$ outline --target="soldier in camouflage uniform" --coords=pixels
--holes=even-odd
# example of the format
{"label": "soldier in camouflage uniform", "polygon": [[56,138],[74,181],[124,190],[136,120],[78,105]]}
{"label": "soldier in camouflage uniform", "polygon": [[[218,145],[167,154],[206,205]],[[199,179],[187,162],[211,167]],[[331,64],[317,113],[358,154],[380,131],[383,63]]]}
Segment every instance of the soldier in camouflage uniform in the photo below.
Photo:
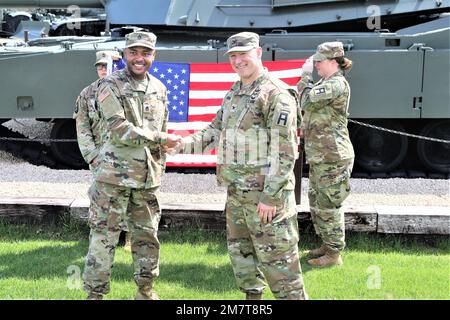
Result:
{"label": "soldier in camouflage uniform", "polygon": [[[82,90],[76,102],[76,110],[73,117],[76,121],[77,138],[79,147],[84,159],[92,171],[98,163],[99,159],[98,155],[102,142],[106,137],[106,132],[104,127],[104,123],[100,118],[100,114],[95,99],[96,94],[101,80],[107,76],[107,67],[109,60],[117,60],[121,58],[120,53],[116,51],[100,51],[96,53],[96,60],[94,67],[96,68],[99,79],[94,82]],[[122,228],[127,234],[125,244],[125,249],[131,252],[131,244],[127,226],[123,224]]]}
{"label": "soldier in camouflage uniform", "polygon": [[[299,93],[301,97],[301,106],[304,112],[302,130],[305,143],[306,160],[309,165],[309,200],[312,219],[316,232],[324,242],[320,248],[305,252],[308,256],[316,258],[308,260],[309,265],[320,267],[339,265],[343,264],[340,252],[345,248],[345,225],[342,204],[350,192],[350,177],[353,166],[354,152],[347,128],[348,109],[350,98],[350,87],[342,72],[351,69],[352,62],[344,56],[343,46],[341,42],[329,42],[319,45],[315,54],[304,63],[302,78],[298,84]],[[313,61],[321,79],[313,85],[312,79]]]}
{"label": "soldier in camouflage uniform", "polygon": [[217,175],[219,185],[227,186],[226,218],[227,224],[227,241],[229,254],[239,289],[245,293],[247,299],[262,299],[262,293],[268,283],[276,299],[306,299],[298,251],[298,230],[294,191],[295,179],[293,171],[295,161],[298,156],[297,147],[297,105],[296,94],[283,82],[271,76],[263,66],[261,61],[262,49],[259,45],[259,35],[249,32],[232,35],[227,41],[229,58],[231,65],[240,78],[226,95],[222,105],[212,122],[203,130],[183,139],[183,153],[199,153],[218,146]]}
{"label": "soldier in camouflage uniform", "polygon": [[96,106],[95,98],[100,82],[107,74],[107,69],[108,57],[115,59],[120,59],[120,54],[116,51],[100,51],[96,53],[96,60],[95,65],[99,79],[94,82],[82,90],[76,102],[76,110],[73,117],[76,121],[78,144],[82,155],[85,161],[89,164],[91,169],[96,166],[98,159],[98,153],[103,140],[106,133],[104,129],[104,125],[101,121],[97,104]]}
{"label": "soldier in camouflage uniform", "polygon": [[124,52],[127,63],[127,67],[103,79],[100,84],[96,96],[96,102],[99,107],[101,118],[105,120],[106,138],[99,152],[100,161],[94,169],[94,182],[88,193],[92,203],[89,221],[91,228],[89,250],[86,259],[84,274],[84,288],[88,294],[88,299],[100,299],[110,291],[110,276],[122,222],[127,223],[131,234],[131,245],[134,264],[134,278],[138,287],[136,299],[159,299],[153,288],[153,281],[159,274],[159,252],[160,246],[157,235],[159,221],[161,214],[156,195],[161,182],[161,175],[165,167],[165,157],[161,144],[177,143],[175,136],[167,134],[167,123],[168,117],[166,87],[157,79],[147,73],[155,57],[156,36],[152,33],[144,32],[135,32],[126,35],[126,47]]}

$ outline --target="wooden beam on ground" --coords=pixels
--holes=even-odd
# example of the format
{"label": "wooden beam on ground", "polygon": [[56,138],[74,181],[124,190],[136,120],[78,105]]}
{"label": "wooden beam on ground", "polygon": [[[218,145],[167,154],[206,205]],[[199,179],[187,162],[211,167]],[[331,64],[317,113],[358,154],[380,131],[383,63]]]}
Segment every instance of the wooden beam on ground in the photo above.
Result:
{"label": "wooden beam on ground", "polygon": [[71,204],[69,210],[70,218],[77,220],[87,221],[87,220],[89,216],[89,207],[90,203],[89,199],[82,198],[84,199],[75,199]]}
{"label": "wooden beam on ground", "polygon": [[345,212],[345,220],[346,230],[350,231],[361,232],[377,232],[377,214],[373,206],[349,206],[344,208]]}
{"label": "wooden beam on ground", "polygon": [[30,222],[34,223],[47,222],[52,222],[57,220],[63,216],[69,214],[69,209],[73,199],[43,198],[8,198],[6,199],[0,199],[0,217],[1,219],[11,223],[17,223]]}
{"label": "wooden beam on ground", "polygon": [[[450,234],[450,207],[424,206],[357,206],[344,206],[346,231],[389,233],[416,234]],[[85,221],[88,219],[89,199],[24,198],[7,198],[0,200],[0,219],[15,223],[40,222],[54,221],[64,216],[69,216],[74,219]],[[161,226],[168,228],[179,227],[187,224],[207,229],[225,229],[226,221],[224,212],[225,208],[225,203],[161,203],[162,215]],[[310,214],[308,205],[297,206],[298,218],[299,223],[303,226],[310,224]]]}
{"label": "wooden beam on ground", "polygon": [[164,228],[175,228],[187,225],[195,226],[202,229],[225,229],[226,225],[226,220],[224,211],[226,206],[222,203],[183,203],[173,204],[161,203],[162,216],[160,225]]}
{"label": "wooden beam on ground", "polygon": [[[377,215],[375,210],[373,206],[363,206],[359,207],[351,206],[344,206],[345,216],[345,227],[347,231],[362,232],[376,232],[377,228]],[[297,207],[299,223],[310,219],[310,211],[309,206],[303,205]]]}
{"label": "wooden beam on ground", "polygon": [[450,207],[428,206],[375,206],[378,216],[378,221],[377,232],[382,233],[418,234],[450,234]]}

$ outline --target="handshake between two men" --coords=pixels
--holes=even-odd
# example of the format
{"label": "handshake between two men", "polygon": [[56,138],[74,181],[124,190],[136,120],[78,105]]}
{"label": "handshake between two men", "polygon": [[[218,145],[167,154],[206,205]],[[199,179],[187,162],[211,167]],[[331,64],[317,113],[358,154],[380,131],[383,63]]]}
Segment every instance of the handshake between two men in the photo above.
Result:
{"label": "handshake between two men", "polygon": [[[178,135],[173,134],[169,134],[166,139],[163,145],[164,152],[172,156],[184,151],[185,146],[187,137],[184,138]],[[259,202],[257,206],[257,211],[260,218],[261,222],[265,224],[271,222],[277,214],[276,206],[272,206]]]}
{"label": "handshake between two men", "polygon": [[164,152],[170,155],[174,155],[180,152],[184,147],[184,141],[182,137],[178,135],[173,134],[169,134],[166,140],[163,144],[163,146]]}

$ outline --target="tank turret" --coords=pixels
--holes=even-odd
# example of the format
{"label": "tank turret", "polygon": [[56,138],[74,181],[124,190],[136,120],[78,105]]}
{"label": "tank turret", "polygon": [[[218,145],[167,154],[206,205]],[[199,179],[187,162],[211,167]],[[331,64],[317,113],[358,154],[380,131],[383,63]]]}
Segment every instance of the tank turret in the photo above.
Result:
{"label": "tank turret", "polygon": [[[72,10],[76,7],[104,9],[108,18],[106,22],[113,26],[138,25],[160,31],[177,31],[208,30],[208,32],[219,32],[224,30],[249,29],[266,32],[276,29],[282,29],[290,32],[299,31],[308,32],[312,31],[321,32],[349,32],[386,29],[393,31],[423,22],[434,14],[448,11],[449,0],[373,0],[369,1],[353,0],[249,0],[245,1],[233,0],[155,0],[151,1],[137,0],[118,0],[112,1],[90,0],[73,1],[67,0],[0,0],[0,8],[12,7],[17,8],[29,7],[40,8],[56,8]],[[89,24],[89,20],[84,23]]]}

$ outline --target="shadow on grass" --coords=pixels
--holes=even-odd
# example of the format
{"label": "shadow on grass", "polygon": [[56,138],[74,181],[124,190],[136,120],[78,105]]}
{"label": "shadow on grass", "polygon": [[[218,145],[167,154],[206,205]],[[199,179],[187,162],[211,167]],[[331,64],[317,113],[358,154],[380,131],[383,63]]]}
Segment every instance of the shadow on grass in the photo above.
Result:
{"label": "shadow on grass", "polygon": [[182,264],[166,263],[161,265],[160,270],[160,277],[158,281],[165,281],[171,283],[180,283],[187,288],[194,288],[206,291],[214,292],[236,290],[236,284],[231,265],[229,264],[217,267],[213,267],[199,263],[184,263]]}
{"label": "shadow on grass", "polygon": [[37,241],[41,240],[45,241],[52,240],[70,241],[87,240],[89,236],[89,228],[87,224],[75,220],[71,220],[68,218],[64,218],[50,223],[39,223],[35,222],[25,223],[9,223],[1,219],[0,220],[0,241],[12,242],[17,241]]}
{"label": "shadow on grass", "polygon": [[64,277],[68,277],[71,269],[68,267],[77,266],[82,270],[84,265],[84,256],[86,255],[88,247],[88,240],[76,242],[75,244],[66,244],[64,245],[52,244],[28,251],[25,250],[23,253],[13,253],[0,254],[0,279],[9,278],[36,279],[41,278]]}
{"label": "shadow on grass", "polygon": [[[35,280],[53,278],[68,278],[73,272],[73,266],[78,266],[81,275],[84,269],[84,259],[88,249],[88,241],[84,240],[69,244],[62,245],[54,244],[45,245],[39,248],[29,250],[23,249],[22,253],[13,252],[0,254],[0,279],[15,278],[26,280]],[[162,261],[160,265],[160,276],[157,281],[173,282],[180,283],[184,286],[190,288],[197,288],[206,291],[220,292],[235,289],[235,283],[231,265],[212,267],[206,264],[185,262],[175,263],[165,263]],[[116,252],[116,260],[113,267],[111,281],[129,281],[133,282],[133,276],[134,270],[131,260],[129,264],[117,261],[117,257],[118,253]],[[227,254],[221,250],[217,251],[214,246],[211,254],[215,256],[218,252]]]}
{"label": "shadow on grass", "polygon": [[[68,275],[68,267],[75,265],[83,269],[84,265],[84,258],[88,249],[88,238],[89,230],[86,225],[73,222],[67,222],[51,225],[17,225],[0,222],[0,241],[12,245],[12,249],[8,252],[0,255],[0,278],[11,277],[18,277],[28,279],[51,277],[64,277]],[[450,250],[450,240],[448,236],[426,235],[396,235],[357,233],[348,232],[346,236],[347,246],[344,254],[353,252],[372,253],[397,253],[409,255],[447,255]],[[234,284],[231,265],[217,268],[213,268],[200,264],[188,264],[161,264],[161,280],[183,282],[187,285],[204,286],[204,289],[223,288],[221,282]],[[227,255],[225,230],[211,231],[187,228],[165,230],[160,233],[160,240],[162,245],[184,243],[207,245],[207,254],[216,255]],[[320,240],[314,233],[302,231],[300,235],[299,247],[300,251],[320,246]],[[116,262],[113,271],[113,279],[131,280],[133,276],[133,269],[131,265]],[[26,250],[26,244],[23,253],[17,253],[14,242],[20,245],[29,241],[51,241],[47,244],[37,244],[41,247]],[[311,268],[302,256],[302,267],[304,272],[308,272]],[[185,278],[188,273],[190,278]]]}
{"label": "shadow on grass", "polygon": [[[345,251],[354,251],[372,253],[382,253],[392,252],[404,254],[429,254],[438,255],[447,254],[450,250],[450,239],[448,235],[422,235],[367,233],[357,232],[351,232],[347,231],[345,235],[346,246]],[[299,251],[321,247],[321,240],[314,232],[312,228],[300,231]]]}

